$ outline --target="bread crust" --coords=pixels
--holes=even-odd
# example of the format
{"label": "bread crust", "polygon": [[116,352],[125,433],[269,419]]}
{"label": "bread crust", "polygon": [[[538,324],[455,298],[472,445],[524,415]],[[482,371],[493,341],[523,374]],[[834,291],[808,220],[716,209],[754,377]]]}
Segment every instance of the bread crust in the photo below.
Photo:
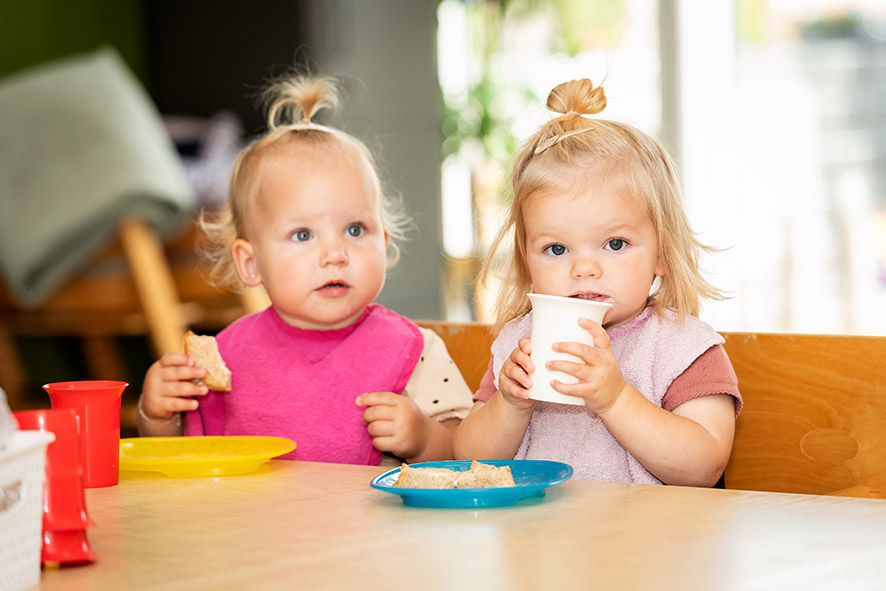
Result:
{"label": "bread crust", "polygon": [[183,346],[185,354],[193,358],[197,367],[202,367],[207,370],[207,374],[201,381],[213,390],[227,392],[231,391],[231,384],[232,376],[231,372],[227,367],[219,352],[216,340],[213,336],[205,335],[197,335],[190,330],[184,335]]}
{"label": "bread crust", "polygon": [[414,468],[402,463],[398,480],[391,486],[402,488],[443,489],[454,488],[485,488],[512,487],[516,486],[509,466],[497,466],[485,464],[473,460],[468,471],[456,471],[443,468]]}

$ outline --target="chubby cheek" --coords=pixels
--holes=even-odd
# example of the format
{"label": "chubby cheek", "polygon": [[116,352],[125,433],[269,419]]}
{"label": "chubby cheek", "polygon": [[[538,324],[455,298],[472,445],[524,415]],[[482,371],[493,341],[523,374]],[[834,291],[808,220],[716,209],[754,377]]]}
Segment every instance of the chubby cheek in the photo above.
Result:
{"label": "chubby cheek", "polygon": [[528,261],[528,269],[533,288],[536,292],[554,295],[561,295],[560,292],[563,291],[570,278],[569,268],[562,264],[557,264],[552,261],[540,261],[535,259]]}
{"label": "chubby cheek", "polygon": [[371,249],[365,253],[367,256],[360,258],[364,263],[360,271],[366,280],[379,284],[379,291],[385,282],[387,266],[386,251],[384,243],[378,248]]}

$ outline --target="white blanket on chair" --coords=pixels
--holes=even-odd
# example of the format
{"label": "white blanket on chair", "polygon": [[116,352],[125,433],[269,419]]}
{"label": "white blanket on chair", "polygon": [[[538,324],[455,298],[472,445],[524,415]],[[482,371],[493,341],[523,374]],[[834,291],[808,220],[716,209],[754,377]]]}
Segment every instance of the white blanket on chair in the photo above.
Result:
{"label": "white blanket on chair", "polygon": [[194,192],[188,183],[180,159],[151,98],[114,50],[106,47],[91,53],[37,67],[0,80],[0,269],[11,292],[23,307],[35,307],[65,280],[82,268],[93,254],[111,240],[121,219],[132,215],[153,224],[164,235],[179,227],[196,203]]}

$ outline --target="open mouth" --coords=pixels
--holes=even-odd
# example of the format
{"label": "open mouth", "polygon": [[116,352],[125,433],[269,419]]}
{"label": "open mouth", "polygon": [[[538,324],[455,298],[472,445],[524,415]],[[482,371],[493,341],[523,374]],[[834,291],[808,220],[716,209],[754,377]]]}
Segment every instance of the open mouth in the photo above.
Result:
{"label": "open mouth", "polygon": [[577,299],[581,299],[591,301],[597,301],[604,302],[609,300],[608,296],[602,294],[592,293],[577,293],[569,296],[569,297]]}
{"label": "open mouth", "polygon": [[323,285],[320,289],[332,289],[347,288],[348,286],[346,283],[342,282],[331,281]]}

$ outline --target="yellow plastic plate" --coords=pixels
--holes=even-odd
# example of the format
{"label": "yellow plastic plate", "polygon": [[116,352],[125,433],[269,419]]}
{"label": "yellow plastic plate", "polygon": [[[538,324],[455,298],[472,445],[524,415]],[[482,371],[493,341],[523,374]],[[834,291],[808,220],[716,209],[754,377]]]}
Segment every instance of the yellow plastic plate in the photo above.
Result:
{"label": "yellow plastic plate", "polygon": [[254,471],[274,457],[285,454],[295,449],[297,443],[287,438],[262,436],[184,436],[180,437],[149,437],[125,438],[120,440],[120,470],[160,472],[172,477],[191,477],[241,474]]}

